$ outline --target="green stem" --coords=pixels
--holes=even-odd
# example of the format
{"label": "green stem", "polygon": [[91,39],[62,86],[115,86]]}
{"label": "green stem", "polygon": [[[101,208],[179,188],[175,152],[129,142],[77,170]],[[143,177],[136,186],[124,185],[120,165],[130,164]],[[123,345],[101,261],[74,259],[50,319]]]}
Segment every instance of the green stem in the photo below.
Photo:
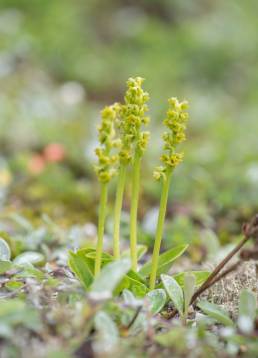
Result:
{"label": "green stem", "polygon": [[103,240],[105,223],[106,213],[107,200],[108,192],[108,184],[106,183],[101,183],[100,205],[99,208],[98,229],[98,237],[96,250],[95,269],[95,276],[97,276],[100,271],[101,267],[102,256],[103,246]]}
{"label": "green stem", "polygon": [[137,271],[137,216],[138,206],[139,188],[140,172],[141,160],[141,156],[137,153],[136,153],[133,165],[132,182],[132,196],[131,200],[130,221],[130,241],[131,263],[131,268],[135,271]]}
{"label": "green stem", "polygon": [[114,216],[114,224],[113,245],[113,252],[115,260],[120,258],[120,223],[122,206],[124,190],[125,185],[126,173],[126,166],[122,164],[120,167],[117,186],[115,203]]}
{"label": "green stem", "polygon": [[169,189],[171,178],[172,171],[170,169],[169,173],[167,170],[167,174],[166,177],[163,181],[160,203],[159,213],[154,246],[152,260],[150,280],[150,288],[151,290],[155,288],[156,279],[158,266],[159,255],[162,238],[163,234],[163,230],[166,212],[166,211]]}

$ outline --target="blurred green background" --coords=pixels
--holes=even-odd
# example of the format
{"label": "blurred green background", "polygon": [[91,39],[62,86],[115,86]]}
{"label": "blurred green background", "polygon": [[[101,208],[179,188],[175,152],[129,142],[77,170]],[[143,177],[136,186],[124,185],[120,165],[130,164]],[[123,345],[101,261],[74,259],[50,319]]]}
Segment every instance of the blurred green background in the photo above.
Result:
{"label": "blurred green background", "polygon": [[[189,99],[191,115],[187,141],[183,145],[185,160],[175,173],[170,194],[167,228],[168,235],[179,241],[182,235],[187,242],[198,239],[202,229],[216,230],[222,241],[239,232],[241,222],[258,209],[258,119],[258,55],[257,24],[258,2],[254,0],[243,1],[239,0],[108,0],[0,0],[0,7],[0,179],[2,207],[8,212],[17,211],[36,220],[45,212],[62,224],[96,220],[98,185],[92,169],[93,149],[96,143],[96,126],[99,120],[99,112],[102,106],[123,99],[127,77],[139,75],[146,79],[144,88],[151,94],[150,104],[152,140],[144,162],[139,216],[143,223],[143,237],[153,234],[152,222],[159,199],[160,187],[152,178],[152,169],[158,163],[160,150],[160,135],[168,97],[174,96]],[[46,161],[46,151],[57,158]],[[125,213],[128,208],[128,197],[125,201]]]}

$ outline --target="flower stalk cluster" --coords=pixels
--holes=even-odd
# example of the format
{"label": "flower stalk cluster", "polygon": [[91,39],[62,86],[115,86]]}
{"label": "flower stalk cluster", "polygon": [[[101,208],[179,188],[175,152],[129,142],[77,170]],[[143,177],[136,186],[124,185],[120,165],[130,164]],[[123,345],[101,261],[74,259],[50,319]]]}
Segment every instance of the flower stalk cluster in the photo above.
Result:
{"label": "flower stalk cluster", "polygon": [[[116,260],[120,257],[120,227],[121,213],[126,180],[127,166],[132,166],[131,187],[130,234],[131,268],[137,272],[137,218],[140,180],[141,162],[149,140],[150,133],[141,129],[149,123],[149,118],[146,114],[148,107],[149,94],[143,90],[142,85],[144,80],[140,77],[127,79],[127,90],[122,104],[116,103],[110,107],[105,107],[101,113],[101,123],[98,129],[98,137],[100,145],[96,150],[98,161],[95,170],[101,187],[98,226],[98,235],[95,264],[95,276],[99,273],[101,268],[104,230],[108,195],[108,184],[114,176],[118,175],[114,213],[113,253]],[[162,237],[171,177],[175,168],[183,159],[183,153],[177,151],[177,146],[186,139],[185,133],[188,116],[187,109],[188,105],[186,101],[180,102],[175,98],[170,98],[167,115],[163,123],[167,128],[163,135],[163,153],[161,157],[161,165],[156,168],[153,174],[155,179],[162,181],[162,187],[159,214],[152,260],[152,268],[150,278],[150,289],[155,288],[159,254]]]}
{"label": "flower stalk cluster", "polygon": [[178,99],[173,97],[168,100],[169,108],[167,112],[167,116],[163,122],[163,124],[169,129],[163,133],[163,139],[164,143],[163,148],[163,153],[160,159],[163,164],[155,169],[153,174],[155,179],[162,180],[162,187],[159,212],[158,221],[156,231],[154,247],[152,258],[152,268],[150,278],[150,289],[154,289],[155,287],[158,265],[159,255],[163,232],[168,196],[172,173],[175,168],[183,159],[183,153],[176,152],[177,145],[184,141],[186,138],[185,134],[187,119],[188,121],[188,112],[186,112],[188,105],[187,101],[179,102]]}

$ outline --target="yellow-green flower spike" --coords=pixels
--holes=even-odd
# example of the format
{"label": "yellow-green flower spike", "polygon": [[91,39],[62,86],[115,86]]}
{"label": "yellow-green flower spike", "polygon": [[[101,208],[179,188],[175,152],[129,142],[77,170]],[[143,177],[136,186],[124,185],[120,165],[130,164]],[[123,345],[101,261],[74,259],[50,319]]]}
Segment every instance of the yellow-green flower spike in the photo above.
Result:
{"label": "yellow-green flower spike", "polygon": [[142,125],[147,125],[149,122],[149,118],[145,115],[148,110],[148,106],[146,104],[149,99],[149,94],[142,89],[142,84],[144,79],[140,77],[129,78],[127,82],[127,90],[124,99],[125,103],[120,107],[119,118],[117,125],[120,132],[121,144],[121,148],[119,154],[119,159],[122,164],[129,164],[135,155],[136,151],[142,156],[147,146],[149,138],[149,132],[141,132]]}
{"label": "yellow-green flower spike", "polygon": [[165,178],[167,170],[173,170],[183,159],[183,153],[177,153],[176,150],[177,145],[185,140],[186,138],[185,134],[186,126],[189,116],[187,111],[188,105],[188,101],[179,102],[177,98],[173,97],[168,100],[169,108],[167,112],[167,116],[163,122],[165,126],[170,130],[163,133],[163,138],[164,144],[163,148],[164,152],[160,158],[163,165],[155,168],[153,175],[155,179],[160,180],[161,178]]}
{"label": "yellow-green flower spike", "polygon": [[115,138],[115,123],[120,108],[119,104],[115,103],[115,104],[104,108],[101,113],[101,123],[98,127],[98,137],[100,146],[95,149],[95,152],[98,158],[98,163],[95,167],[96,173],[100,182],[104,183],[108,183],[111,179],[116,173],[116,169],[115,166],[118,160],[118,155],[113,154],[113,148],[119,148],[121,143],[120,140]]}
{"label": "yellow-green flower spike", "polygon": [[142,88],[143,78],[137,77],[135,78],[129,78],[127,82],[127,90],[124,99],[124,104],[119,106],[118,115],[118,119],[116,122],[116,128],[121,142],[121,146],[119,152],[119,163],[117,189],[116,194],[114,222],[113,249],[114,257],[119,259],[120,255],[119,241],[120,239],[120,222],[122,206],[126,177],[126,167],[132,163],[132,192],[130,220],[130,234],[132,267],[136,270],[137,264],[137,213],[139,190],[140,162],[149,140],[149,132],[141,131],[142,126],[148,124],[149,118],[144,114],[148,111],[147,102],[150,96]]}
{"label": "yellow-green flower spike", "polygon": [[188,119],[188,113],[185,111],[188,107],[188,103],[184,101],[180,103],[176,98],[171,98],[168,100],[169,104],[169,108],[167,112],[167,116],[163,123],[170,130],[163,134],[163,138],[164,144],[163,149],[164,151],[161,157],[162,166],[158,166],[153,173],[154,178],[158,180],[162,179],[162,186],[158,219],[156,230],[154,246],[152,258],[150,281],[150,289],[152,290],[155,288],[158,269],[159,255],[163,234],[163,229],[165,220],[167,203],[171,179],[173,170],[183,159],[183,153],[177,153],[176,148],[178,144],[185,140],[186,123]]}

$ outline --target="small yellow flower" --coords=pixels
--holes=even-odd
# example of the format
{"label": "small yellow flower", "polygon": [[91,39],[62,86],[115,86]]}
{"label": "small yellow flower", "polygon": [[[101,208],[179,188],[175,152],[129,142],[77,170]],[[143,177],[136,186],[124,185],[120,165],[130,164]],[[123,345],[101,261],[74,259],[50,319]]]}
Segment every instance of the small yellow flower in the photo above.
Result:
{"label": "small yellow flower", "polygon": [[115,123],[117,119],[118,114],[120,110],[120,106],[117,102],[114,105],[106,107],[102,110],[101,115],[101,123],[98,127],[98,136],[100,147],[95,148],[95,152],[98,158],[98,165],[95,166],[95,170],[97,175],[100,182],[106,183],[110,181],[112,177],[116,174],[115,166],[118,160],[118,156],[113,153],[112,152],[114,148],[120,148],[121,144],[121,141],[115,137]]}
{"label": "small yellow flower", "polygon": [[135,155],[136,151],[142,156],[148,144],[149,136],[149,132],[141,132],[142,125],[147,125],[149,122],[149,118],[145,114],[148,110],[146,103],[149,99],[149,94],[142,89],[142,84],[144,79],[140,77],[129,78],[127,82],[127,90],[124,99],[125,103],[120,106],[119,114],[117,123],[117,127],[120,133],[121,143],[121,148],[119,154],[120,163],[128,164]]}
{"label": "small yellow flower", "polygon": [[163,167],[159,167],[155,169],[154,174],[154,178],[158,180],[166,175],[166,170],[171,170],[175,168],[183,159],[183,153],[177,153],[176,150],[177,145],[185,141],[186,137],[185,133],[186,127],[186,122],[188,121],[189,115],[186,111],[188,107],[188,102],[186,101],[179,102],[177,98],[173,97],[168,100],[169,106],[166,117],[162,123],[170,130],[165,132],[164,132],[162,137],[164,142],[163,148],[164,152],[161,157],[161,161],[164,165]]}

